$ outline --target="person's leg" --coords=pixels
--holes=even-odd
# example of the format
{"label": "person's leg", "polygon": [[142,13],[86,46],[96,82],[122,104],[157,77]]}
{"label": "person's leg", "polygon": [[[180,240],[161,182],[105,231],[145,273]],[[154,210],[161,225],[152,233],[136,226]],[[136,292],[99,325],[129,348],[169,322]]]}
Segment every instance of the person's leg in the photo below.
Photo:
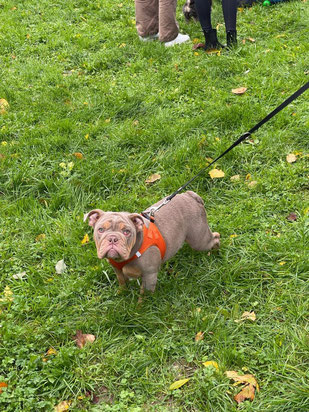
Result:
{"label": "person's leg", "polygon": [[227,36],[227,46],[230,47],[235,44],[237,43],[236,21],[237,13],[237,0],[222,0],[222,6],[225,24]]}
{"label": "person's leg", "polygon": [[217,38],[217,33],[216,29],[213,29],[211,23],[211,8],[212,0],[195,0],[195,4],[200,23],[205,37],[205,44],[204,48],[205,50],[221,48],[223,47],[219,42]]}
{"label": "person's leg", "polygon": [[211,19],[211,0],[195,0],[195,3],[196,9],[201,26],[203,31],[207,31],[212,30]]}
{"label": "person's leg", "polygon": [[169,42],[175,39],[179,33],[179,29],[178,24],[176,20],[176,12],[177,0],[159,0],[159,40],[162,42]]}
{"label": "person's leg", "polygon": [[157,34],[159,30],[159,0],[135,0],[136,21],[136,25],[137,31],[141,39],[145,39],[153,36]]}

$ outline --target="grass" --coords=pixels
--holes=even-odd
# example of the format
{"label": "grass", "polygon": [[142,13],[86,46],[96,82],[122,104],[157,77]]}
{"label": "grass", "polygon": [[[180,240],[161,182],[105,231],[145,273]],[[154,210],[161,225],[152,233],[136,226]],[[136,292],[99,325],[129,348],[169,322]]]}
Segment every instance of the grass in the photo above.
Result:
{"label": "grass", "polygon": [[[0,395],[0,411],[51,411],[60,401],[71,400],[70,411],[304,411],[309,411],[308,357],[308,174],[308,91],[254,134],[252,144],[241,144],[216,165],[225,172],[225,178],[213,180],[206,173],[190,187],[204,198],[211,228],[222,233],[221,251],[210,255],[193,252],[187,245],[161,269],[156,293],[138,308],[138,286],[133,282],[124,295],[117,295],[117,282],[108,264],[97,259],[90,228],[83,223],[83,213],[92,209],[140,211],[172,192],[206,165],[206,157],[215,157],[308,80],[308,4],[304,1],[295,1],[268,8],[257,5],[238,13],[238,48],[218,56],[192,51],[192,43],[166,49],[158,43],[140,44],[134,29],[134,1],[64,1],[0,1],[0,97],[9,101],[10,109],[0,117],[0,295],[0,381],[8,385]],[[233,397],[239,390],[223,375],[227,369],[254,374],[261,388],[253,402],[246,401],[238,407]],[[177,13],[181,31],[202,41],[199,24],[185,25],[180,2]],[[94,343],[79,350],[72,338],[78,329],[97,336]],[[257,321],[235,322],[243,312],[255,310]],[[188,377],[192,379],[180,389],[170,392],[170,383]],[[214,2],[213,23],[224,23],[220,6]],[[148,187],[144,182],[152,173],[161,173],[162,179]],[[56,274],[55,265],[63,258],[68,268],[63,274]],[[242,86],[249,88],[243,96],[232,95],[231,89]],[[203,367],[202,361],[217,361],[219,370]],[[286,163],[288,153],[298,153],[296,163]],[[204,332],[204,340],[195,343],[194,337],[199,330]],[[92,403],[87,391],[100,397],[101,403]],[[13,292],[13,300],[4,297],[5,286]],[[82,247],[81,241],[87,232],[92,240]],[[293,211],[298,219],[290,223],[286,217]],[[24,280],[14,279],[13,275],[26,271]],[[221,24],[218,37],[223,41],[225,28]],[[46,356],[48,348],[54,348],[57,354]],[[240,180],[232,182],[229,177],[240,174]],[[83,153],[81,160],[73,153]]]}

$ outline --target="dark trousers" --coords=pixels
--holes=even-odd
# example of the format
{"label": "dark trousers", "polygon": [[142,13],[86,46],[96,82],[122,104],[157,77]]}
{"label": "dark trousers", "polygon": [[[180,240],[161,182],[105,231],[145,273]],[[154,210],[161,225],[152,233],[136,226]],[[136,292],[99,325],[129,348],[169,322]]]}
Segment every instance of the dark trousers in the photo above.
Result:
{"label": "dark trousers", "polygon": [[[222,0],[222,6],[224,18],[225,23],[226,31],[232,31],[236,30],[236,24],[237,4],[237,0]],[[195,0],[196,8],[201,26],[203,30],[208,31],[212,29],[211,20],[211,0]]]}

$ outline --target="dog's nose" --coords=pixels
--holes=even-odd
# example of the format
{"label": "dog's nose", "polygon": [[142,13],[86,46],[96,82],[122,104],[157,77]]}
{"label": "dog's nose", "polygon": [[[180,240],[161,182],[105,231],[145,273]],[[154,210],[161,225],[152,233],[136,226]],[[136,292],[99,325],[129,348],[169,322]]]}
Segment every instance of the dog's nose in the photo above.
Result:
{"label": "dog's nose", "polygon": [[109,243],[114,244],[116,244],[118,241],[118,237],[115,235],[110,235],[108,239]]}

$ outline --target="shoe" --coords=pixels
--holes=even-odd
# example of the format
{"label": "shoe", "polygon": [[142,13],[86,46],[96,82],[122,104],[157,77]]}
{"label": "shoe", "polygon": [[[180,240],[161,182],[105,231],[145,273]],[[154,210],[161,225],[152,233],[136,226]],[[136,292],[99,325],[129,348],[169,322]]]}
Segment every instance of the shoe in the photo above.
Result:
{"label": "shoe", "polygon": [[167,47],[174,46],[174,45],[183,43],[191,39],[190,38],[188,35],[186,35],[179,33],[177,37],[173,40],[168,42],[165,42],[165,47]]}
{"label": "shoe", "polygon": [[144,42],[149,41],[155,40],[159,38],[159,33],[155,33],[157,34],[153,34],[145,37],[139,36],[138,36],[140,40]]}
{"label": "shoe", "polygon": [[210,29],[212,30],[203,31],[205,38],[205,43],[204,50],[219,49],[221,49],[225,47],[220,43],[219,42],[217,38],[217,30],[215,29]]}
{"label": "shoe", "polygon": [[235,30],[231,31],[227,31],[226,36],[227,34],[227,47],[230,48],[237,45],[237,31]]}

